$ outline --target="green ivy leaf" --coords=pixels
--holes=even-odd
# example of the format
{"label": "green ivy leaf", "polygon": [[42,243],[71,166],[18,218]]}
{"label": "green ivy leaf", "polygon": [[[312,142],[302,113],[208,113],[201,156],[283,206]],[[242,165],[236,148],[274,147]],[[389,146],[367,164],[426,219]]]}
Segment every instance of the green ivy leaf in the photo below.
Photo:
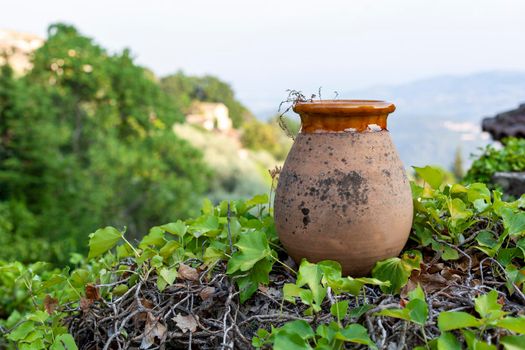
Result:
{"label": "green ivy leaf", "polygon": [[525,238],[523,238],[519,240],[516,244],[516,245],[522,252],[523,256],[525,256]]}
{"label": "green ivy leaf", "polygon": [[495,350],[498,348],[494,345],[491,345],[487,343],[480,340],[476,339],[475,334],[469,331],[465,330],[464,329],[463,334],[464,336],[469,350]]}
{"label": "green ivy leaf", "polygon": [[498,318],[504,315],[506,312],[501,311],[502,305],[498,303],[498,295],[497,291],[493,290],[488,293],[480,296],[474,299],[475,309],[482,318],[492,318],[490,319]]}
{"label": "green ivy leaf", "polygon": [[334,340],[337,333],[341,328],[336,322],[332,322],[329,324],[322,324],[317,327],[316,332],[316,334],[322,339],[319,339],[318,344],[321,343],[330,343]]}
{"label": "green ivy leaf", "polygon": [[11,332],[7,337],[9,340],[16,341],[24,340],[34,329],[34,322],[32,321],[26,321],[22,323]]}
{"label": "green ivy leaf", "polygon": [[208,215],[204,215],[195,220],[190,227],[191,231],[196,238],[208,233],[212,232],[216,232],[219,228],[219,221],[217,217]]}
{"label": "green ivy leaf", "polygon": [[384,316],[396,318],[401,319],[408,321],[412,320],[411,319],[409,314],[409,310],[406,308],[400,309],[402,308],[395,308],[391,309],[385,309],[375,314],[379,316]]}
{"label": "green ivy leaf", "polygon": [[437,350],[462,350],[462,348],[461,344],[452,333],[447,332],[443,332],[440,336],[437,341]]}
{"label": "green ivy leaf", "polygon": [[348,315],[351,319],[352,318],[358,319],[364,314],[375,307],[375,305],[369,304],[365,304],[357,307],[353,308],[349,310]]}
{"label": "green ivy leaf", "polygon": [[452,222],[462,220],[466,220],[470,218],[473,214],[473,212],[467,208],[466,204],[460,199],[458,198],[453,198],[455,199],[448,200],[447,203],[450,214],[450,215]]}
{"label": "green ivy leaf", "polygon": [[154,255],[150,260],[150,265],[158,269],[162,267],[163,265],[163,257],[159,255]]}
{"label": "green ivy leaf", "polygon": [[352,324],[342,329],[336,333],[335,338],[346,342],[350,342],[354,343],[367,345],[373,349],[377,349],[377,347],[373,341],[370,338],[367,332],[366,328],[361,325],[357,324]]}
{"label": "green ivy leaf", "polygon": [[182,239],[187,231],[187,227],[185,223],[180,220],[178,220],[178,221],[174,223],[170,223],[160,226],[160,228],[173,235],[180,236]]}
{"label": "green ivy leaf", "polygon": [[71,334],[65,333],[67,334],[62,334],[56,337],[53,343],[50,348],[50,350],[76,350],[78,349],[74,339]]}
{"label": "green ivy leaf", "polygon": [[423,290],[419,284],[415,289],[409,292],[409,297],[410,301],[405,308],[401,309],[387,309],[380,311],[377,315],[392,317],[402,319],[413,322],[420,325],[424,326],[428,317],[428,306],[425,300],[425,295]]}
{"label": "green ivy leaf", "polygon": [[176,268],[168,268],[164,267],[159,270],[159,276],[165,280],[168,284],[169,285],[173,284],[176,279],[178,275],[177,270]]}
{"label": "green ivy leaf", "polygon": [[424,326],[426,322],[428,315],[428,306],[424,300],[418,299],[414,299],[407,304],[406,309],[409,310],[409,316],[411,321],[422,326]]}
{"label": "green ivy leaf", "polygon": [[247,277],[243,278],[247,280],[244,285],[249,287],[243,289],[240,293],[240,299],[242,303],[250,298],[257,289],[260,283],[266,285],[269,283],[269,275],[272,269],[273,261],[267,258],[265,258],[257,262],[253,267],[249,273]]}
{"label": "green ivy leaf", "polygon": [[495,247],[498,243],[493,233],[492,232],[483,230],[484,231],[480,231],[476,237],[476,241],[482,246],[491,248]]}
{"label": "green ivy leaf", "polygon": [[294,304],[295,304],[295,298],[298,298],[303,290],[303,289],[292,283],[285,283],[283,287],[283,299]]}
{"label": "green ivy leaf", "polygon": [[508,234],[512,236],[525,235],[525,212],[519,212],[517,213],[512,210],[513,209],[505,208],[501,210],[501,216],[503,220],[504,229],[508,230]]}
{"label": "green ivy leaf", "polygon": [[49,318],[49,314],[47,312],[40,310],[38,310],[31,314],[30,313],[27,317],[26,316],[27,320],[34,321],[39,323],[43,323]]}
{"label": "green ivy leaf", "polygon": [[303,339],[310,339],[316,336],[309,323],[303,320],[294,320],[286,323],[280,328],[279,332],[283,332],[297,334]]}
{"label": "green ivy leaf", "polygon": [[240,239],[235,245],[239,250],[233,254],[228,263],[227,273],[232,274],[238,271],[247,271],[253,267],[257,262],[271,255],[271,250],[268,243],[266,235],[262,232],[258,231],[254,231],[241,235]]}
{"label": "green ivy leaf", "polygon": [[201,210],[204,215],[213,215],[214,209],[213,203],[207,198],[205,198],[203,202],[203,204]]}
{"label": "green ivy leaf", "polygon": [[468,186],[467,193],[468,201],[474,204],[477,200],[481,200],[487,203],[491,203],[491,195],[490,191],[487,187],[486,184],[480,183],[473,183]]}
{"label": "green ivy leaf", "polygon": [[509,330],[516,333],[525,334],[525,319],[524,315],[519,317],[507,317],[497,321],[496,326]]}
{"label": "green ivy leaf", "polygon": [[274,347],[272,348],[275,350],[311,350],[312,348],[307,342],[307,341],[302,338],[297,334],[293,333],[280,332],[275,335]]}
{"label": "green ivy leaf", "polygon": [[159,255],[163,257],[167,261],[179,247],[180,249],[180,243],[176,241],[172,240],[166,243],[159,251]]}
{"label": "green ivy leaf", "polygon": [[465,328],[472,327],[478,327],[482,325],[482,321],[469,314],[465,312],[441,312],[438,317],[438,326],[441,331],[446,331]]}
{"label": "green ivy leaf", "polygon": [[120,296],[126,293],[129,289],[129,287],[125,284],[121,284],[113,288],[112,293],[113,295]]}
{"label": "green ivy leaf", "polygon": [[380,286],[381,290],[385,293],[395,294],[399,293],[400,289],[406,284],[411,273],[415,269],[420,269],[421,253],[419,252],[410,251],[403,254],[403,259],[397,258],[392,258],[381,261],[376,264],[372,271],[372,276],[377,279],[383,281],[389,281],[390,285],[384,285]]}
{"label": "green ivy leaf", "polygon": [[429,166],[421,167],[417,167],[413,166],[414,169],[417,175],[427,183],[434,189],[438,189],[445,180],[445,176],[444,172],[440,169],[433,167]]}
{"label": "green ivy leaf", "polygon": [[349,301],[348,300],[345,300],[334,303],[330,308],[330,312],[333,316],[337,318],[338,321],[342,321],[345,317],[348,310],[349,305]]}
{"label": "green ivy leaf", "polygon": [[115,246],[122,237],[122,234],[118,230],[110,226],[97,230],[88,236],[90,237],[89,244],[89,252],[88,259],[94,258],[103,254]]}
{"label": "green ivy leaf", "polygon": [[298,273],[296,282],[297,286],[301,287],[307,285],[311,291],[313,300],[312,301],[315,309],[320,310],[320,306],[326,295],[327,288],[322,286],[321,281],[322,277],[322,271],[320,267],[316,264],[310,263],[305,259],[303,259],[300,265]]}
{"label": "green ivy leaf", "polygon": [[523,258],[523,253],[520,248],[500,248],[497,253],[497,257],[498,263],[499,261],[502,266],[507,266],[511,263],[514,258]]}
{"label": "green ivy leaf", "polygon": [[503,345],[504,349],[507,350],[521,350],[525,349],[525,336],[523,335],[516,335],[512,336],[506,336],[501,338],[500,340],[500,344]]}
{"label": "green ivy leaf", "polygon": [[205,251],[203,256],[203,260],[205,264],[205,265],[209,266],[213,265],[220,260],[225,258],[225,251],[230,248],[226,248],[226,245],[219,242],[213,242],[213,244],[208,247]]}
{"label": "green ivy leaf", "polygon": [[148,235],[144,236],[139,245],[139,248],[143,249],[149,246],[153,246],[156,247],[164,245],[166,241],[164,237],[164,231],[159,227],[152,227],[149,232]]}
{"label": "green ivy leaf", "polygon": [[251,208],[257,205],[261,205],[268,204],[269,201],[268,196],[267,194],[262,194],[260,195],[255,195],[254,197],[247,201],[245,203],[248,208]]}
{"label": "green ivy leaf", "polygon": [[441,249],[443,252],[441,258],[446,261],[451,260],[455,260],[459,259],[459,254],[457,250],[450,247],[450,246],[443,244],[441,245]]}

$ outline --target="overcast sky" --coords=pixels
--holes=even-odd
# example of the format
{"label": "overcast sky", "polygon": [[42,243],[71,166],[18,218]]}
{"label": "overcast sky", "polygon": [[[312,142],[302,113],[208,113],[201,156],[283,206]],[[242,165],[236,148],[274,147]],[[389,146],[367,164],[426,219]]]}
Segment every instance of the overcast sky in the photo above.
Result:
{"label": "overcast sky", "polygon": [[255,110],[265,108],[289,88],[314,92],[321,85],[325,91],[345,91],[381,84],[395,84],[443,74],[463,74],[491,70],[525,70],[525,0],[415,0],[321,1],[250,0],[162,1],[109,0],[99,1],[47,0],[43,1],[1,0],[0,28],[34,33],[45,36],[47,25],[57,21],[69,22],[113,52],[130,46],[139,63],[162,75],[181,69],[190,74],[214,74],[231,83],[242,100]]}

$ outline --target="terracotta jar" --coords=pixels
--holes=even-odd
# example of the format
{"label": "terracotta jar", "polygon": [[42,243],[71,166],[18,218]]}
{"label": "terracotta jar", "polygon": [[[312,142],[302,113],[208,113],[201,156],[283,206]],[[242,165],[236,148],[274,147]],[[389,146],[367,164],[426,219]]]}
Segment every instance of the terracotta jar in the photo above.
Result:
{"label": "terracotta jar", "polygon": [[298,263],[304,258],[313,263],[327,259],[338,261],[342,266],[344,275],[359,276],[367,275],[377,261],[398,255],[406,243],[412,225],[413,207],[410,186],[403,166],[387,129],[387,116],[396,109],[392,103],[366,100],[326,100],[296,103],[293,110],[300,115],[302,127],[288,155],[279,178],[274,205],[274,213],[277,232],[283,245],[291,257]]}

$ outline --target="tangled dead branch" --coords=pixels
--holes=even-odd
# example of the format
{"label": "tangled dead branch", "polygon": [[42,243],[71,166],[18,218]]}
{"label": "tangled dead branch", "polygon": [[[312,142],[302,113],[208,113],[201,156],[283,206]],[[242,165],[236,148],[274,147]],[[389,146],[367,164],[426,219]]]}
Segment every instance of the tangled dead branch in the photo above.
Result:
{"label": "tangled dead branch", "polygon": [[[81,349],[242,349],[251,348],[251,340],[259,328],[278,327],[289,321],[302,319],[315,326],[334,320],[329,311],[331,304],[343,300],[348,300],[352,309],[366,304],[371,305],[368,311],[353,318],[349,316],[344,320],[345,324],[358,322],[365,325],[373,341],[382,349],[409,349],[425,343],[424,337],[435,338],[440,334],[437,324],[437,315],[443,311],[474,311],[473,298],[492,290],[497,290],[505,310],[515,315],[524,313],[525,300],[520,292],[508,293],[505,276],[501,271],[496,260],[487,258],[474,250],[463,251],[455,246],[462,258],[454,261],[446,261],[431,250],[425,250],[421,270],[413,272],[408,283],[398,296],[385,294],[377,287],[365,286],[360,296],[328,294],[321,312],[313,316],[303,316],[306,306],[300,303],[295,305],[282,301],[282,288],[285,283],[293,283],[295,279],[286,269],[275,267],[268,287],[261,286],[254,297],[243,304],[239,302],[238,292],[232,280],[225,275],[226,267],[222,262],[211,271],[197,271],[199,275],[185,275],[161,292],[157,289],[155,273],[139,281],[120,297],[110,300],[100,299],[82,303],[78,308],[69,310],[68,325]],[[402,320],[374,315],[384,309],[405,306],[408,291],[414,288],[418,283],[424,288],[429,306],[429,318],[423,334],[419,326]],[[503,332],[487,331],[484,335],[485,341],[495,344]],[[118,282],[126,283],[128,277]],[[105,288],[99,284],[96,288]]]}

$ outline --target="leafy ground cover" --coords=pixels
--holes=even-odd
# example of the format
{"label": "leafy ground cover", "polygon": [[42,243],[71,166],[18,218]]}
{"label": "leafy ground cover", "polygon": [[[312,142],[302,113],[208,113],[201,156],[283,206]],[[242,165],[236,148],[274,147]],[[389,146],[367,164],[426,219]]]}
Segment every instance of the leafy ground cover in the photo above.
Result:
{"label": "leafy ground cover", "polygon": [[502,141],[503,147],[498,149],[491,145],[488,145],[477,158],[473,163],[465,177],[465,180],[472,182],[481,182],[491,184],[493,180],[492,177],[496,172],[520,172],[525,171],[525,139],[521,138],[507,138]]}
{"label": "leafy ground cover", "polygon": [[348,349],[352,348],[409,349],[525,349],[525,327],[523,283],[525,279],[525,196],[513,202],[502,201],[501,194],[480,183],[444,185],[442,171],[429,167],[415,169],[425,185],[411,184],[416,213],[409,243],[400,256],[378,262],[368,278],[343,277],[338,263],[331,261],[312,263],[304,260],[297,267],[279,245],[272,218],[271,199],[264,195],[245,201],[224,201],[215,207],[209,202],[205,203],[198,217],[154,227],[137,243],[126,238],[125,230],[109,227],[99,229],[90,236],[88,258],[73,254],[70,267],[56,271],[41,263],[27,266],[19,263],[3,263],[0,268],[2,302],[10,308],[1,311],[10,317],[1,322],[6,348],[33,349],[188,349],[245,349],[249,348],[300,349]]}

